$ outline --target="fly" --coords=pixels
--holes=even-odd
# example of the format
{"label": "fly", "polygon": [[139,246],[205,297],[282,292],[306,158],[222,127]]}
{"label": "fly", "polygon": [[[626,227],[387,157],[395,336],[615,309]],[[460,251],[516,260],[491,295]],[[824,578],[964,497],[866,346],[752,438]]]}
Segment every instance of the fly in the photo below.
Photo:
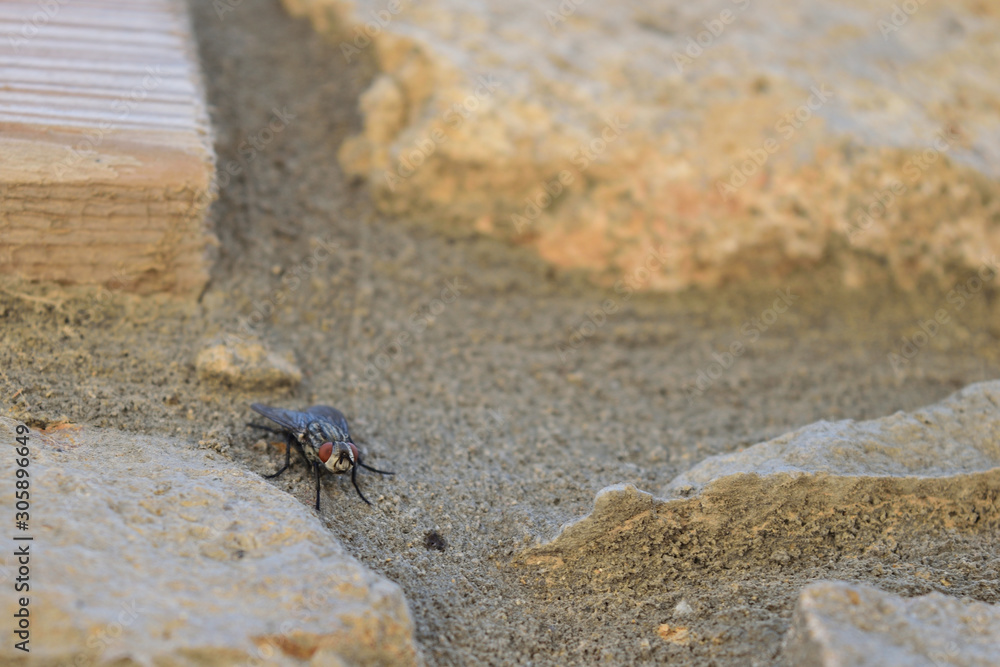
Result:
{"label": "fly", "polygon": [[335,408],[319,405],[310,407],[303,412],[271,407],[254,402],[250,407],[259,414],[278,424],[280,428],[254,424],[248,426],[285,436],[286,443],[286,462],[277,472],[263,477],[272,479],[287,470],[290,464],[290,451],[292,446],[297,447],[308,465],[314,468],[316,479],[316,510],[320,510],[320,474],[322,468],[339,475],[350,471],[352,483],[359,496],[366,504],[371,505],[358,486],[356,479],[357,468],[361,467],[376,473],[391,475],[395,473],[376,469],[361,462],[359,451],[351,439],[347,422],[343,414]]}

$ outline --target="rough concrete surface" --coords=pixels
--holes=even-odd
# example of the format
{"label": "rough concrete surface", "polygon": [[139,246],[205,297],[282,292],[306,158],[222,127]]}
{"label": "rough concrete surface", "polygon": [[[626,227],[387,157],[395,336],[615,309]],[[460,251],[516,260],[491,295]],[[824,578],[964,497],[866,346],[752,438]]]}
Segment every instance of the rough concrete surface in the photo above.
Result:
{"label": "rough concrete surface", "polygon": [[[31,665],[86,664],[229,665],[264,659],[274,664],[336,664],[422,664],[413,640],[413,624],[400,588],[358,563],[307,508],[249,471],[236,467],[215,452],[169,438],[128,434],[112,430],[70,426],[29,434],[31,493],[35,500],[30,520],[32,581],[30,592]],[[6,470],[14,469],[15,421],[0,417],[0,461]],[[0,660],[11,661],[24,656],[6,640],[0,648]],[[14,596],[3,597],[3,616],[10,619],[17,608]],[[12,580],[11,557],[3,573]],[[8,478],[5,494],[14,495]]]}
{"label": "rough concrete surface", "polygon": [[872,587],[841,582],[819,582],[806,587],[799,596],[792,628],[786,640],[784,660],[791,667],[877,667],[897,665],[912,667],[989,667],[997,664],[1000,654],[1000,607],[968,600],[961,600],[937,593],[908,599],[886,593]]}
{"label": "rough concrete surface", "polygon": [[933,407],[858,424],[849,420],[832,424],[822,422],[743,451],[709,458],[667,486],[667,501],[625,484],[609,487],[599,492],[591,515],[565,526],[551,542],[527,550],[525,562],[544,568],[547,577],[573,580],[575,571],[601,572],[594,578],[668,580],[697,573],[703,577],[758,561],[775,561],[785,570],[808,566],[826,558],[892,550],[899,540],[911,540],[923,533],[975,533],[992,536],[1000,526],[1000,382],[974,384]]}
{"label": "rough concrete surface", "polygon": [[[347,479],[329,476],[322,487],[322,529],[368,569],[399,585],[406,597],[420,651],[432,665],[775,665],[802,587],[819,580],[857,581],[906,597],[936,592],[997,605],[1000,567],[994,536],[968,530],[900,536],[857,555],[827,556],[812,563],[750,560],[735,569],[685,577],[614,582],[596,577],[549,583],[536,567],[525,567],[518,554],[589,510],[599,489],[618,483],[656,491],[709,456],[732,453],[824,420],[870,420],[931,405],[969,384],[1000,378],[1000,326],[995,292],[987,287],[953,307],[946,291],[924,283],[915,292],[877,283],[864,290],[843,289],[836,264],[790,274],[783,286],[797,299],[773,321],[774,286],[748,281],[713,291],[618,294],[540,260],[534,252],[479,235],[430,232],[425,224],[377,213],[365,185],[344,174],[336,157],[345,139],[362,129],[357,103],[378,72],[367,50],[351,64],[305,20],[291,19],[277,0],[243,0],[220,17],[213,2],[191,4],[218,143],[220,198],[213,210],[221,245],[210,283],[197,302],[0,281],[0,412],[40,429],[67,423],[128,433],[137,440],[168,438],[211,450],[241,468],[267,475],[283,463],[283,454],[245,424],[257,419],[250,402],[292,408],[329,403],[344,412],[369,464],[397,473],[385,478],[363,471],[358,481],[373,506],[362,504]],[[303,373],[298,386],[252,390],[201,379],[195,360],[204,346],[233,339],[292,356]],[[290,470],[269,483],[310,512],[314,480],[296,457]],[[898,369],[887,359],[943,306],[951,318]],[[288,112],[289,126],[251,156],[239,148],[271,122],[275,110]],[[712,363],[737,340],[746,348],[721,374]],[[706,371],[716,377],[697,391],[684,389]],[[763,317],[768,323],[746,335],[743,325]],[[60,503],[61,497],[38,496],[39,504]]]}
{"label": "rough concrete surface", "polygon": [[360,98],[364,127],[339,153],[346,172],[367,178],[380,210],[486,232],[525,243],[557,266],[583,268],[613,276],[638,268],[651,249],[669,245],[674,255],[642,287],[672,289],[781,274],[834,256],[847,285],[876,284],[888,277],[911,288],[924,276],[948,285],[1000,251],[1000,125],[997,120],[1000,16],[994,6],[971,0],[953,3],[870,4],[851,0],[788,3],[777,0],[558,2],[466,0],[284,0],[292,14],[308,16],[337,49],[333,68],[374,53],[381,73]]}

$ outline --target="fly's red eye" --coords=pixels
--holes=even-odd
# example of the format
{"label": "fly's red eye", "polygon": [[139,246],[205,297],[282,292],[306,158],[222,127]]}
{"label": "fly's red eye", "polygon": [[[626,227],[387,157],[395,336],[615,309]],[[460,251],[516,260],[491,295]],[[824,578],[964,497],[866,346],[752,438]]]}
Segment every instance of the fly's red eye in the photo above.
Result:
{"label": "fly's red eye", "polygon": [[352,463],[356,463],[359,459],[359,455],[358,451],[356,447],[353,443],[347,443],[351,451],[352,457]]}
{"label": "fly's red eye", "polygon": [[325,463],[329,460],[332,454],[333,450],[333,446],[331,442],[326,442],[321,445],[318,451],[318,455],[321,461]]}

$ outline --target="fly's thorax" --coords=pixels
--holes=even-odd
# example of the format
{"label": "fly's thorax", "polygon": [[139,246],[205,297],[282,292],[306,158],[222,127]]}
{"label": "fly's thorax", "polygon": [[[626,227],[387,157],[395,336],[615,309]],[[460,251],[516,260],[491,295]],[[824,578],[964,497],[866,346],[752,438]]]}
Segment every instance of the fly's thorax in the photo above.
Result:
{"label": "fly's thorax", "polygon": [[324,442],[330,441],[332,438],[326,433],[322,423],[318,421],[313,421],[308,425],[307,430],[309,439],[317,447]]}
{"label": "fly's thorax", "polygon": [[326,420],[317,420],[310,423],[308,428],[310,435],[314,442],[320,443],[329,442],[344,442],[349,440],[349,436],[339,428],[333,422]]}

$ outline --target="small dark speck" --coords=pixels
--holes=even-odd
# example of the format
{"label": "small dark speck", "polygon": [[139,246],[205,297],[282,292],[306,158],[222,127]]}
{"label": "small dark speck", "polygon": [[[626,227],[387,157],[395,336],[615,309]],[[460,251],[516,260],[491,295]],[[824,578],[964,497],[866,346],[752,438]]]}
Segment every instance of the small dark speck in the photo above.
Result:
{"label": "small dark speck", "polygon": [[437,531],[431,530],[426,533],[424,537],[424,547],[428,550],[444,551],[447,547],[445,539]]}
{"label": "small dark speck", "polygon": [[242,559],[245,555],[246,552],[243,550],[237,550],[234,555],[235,560],[236,559]]}

